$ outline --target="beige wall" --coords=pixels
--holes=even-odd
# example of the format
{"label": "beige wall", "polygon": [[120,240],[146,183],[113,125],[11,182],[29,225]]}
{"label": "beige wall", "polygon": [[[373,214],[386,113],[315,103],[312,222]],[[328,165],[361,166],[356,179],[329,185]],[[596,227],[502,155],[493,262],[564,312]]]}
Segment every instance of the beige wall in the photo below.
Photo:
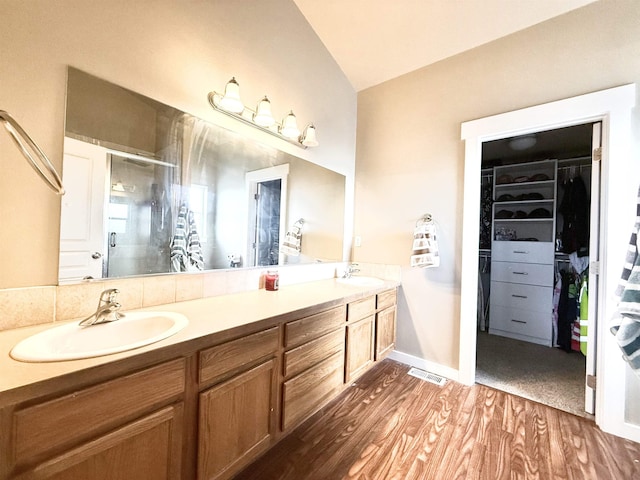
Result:
{"label": "beige wall", "polygon": [[[460,124],[465,121],[633,82],[640,84],[640,2],[633,0],[613,1],[605,0],[359,93],[357,137],[355,235],[362,236],[362,246],[354,249],[354,260],[403,265],[403,293],[399,303],[398,350],[452,369],[458,369],[459,324],[464,146],[460,139]],[[413,270],[408,267],[414,222],[426,212],[432,214],[438,225],[441,266],[437,269]],[[637,117],[634,126],[636,144],[640,137]]]}
{"label": "beige wall", "polygon": [[[155,0],[89,2],[85,0],[0,0],[0,46],[0,108],[12,114],[41,146],[58,168],[61,164],[64,123],[66,68],[70,65],[205,119],[237,130],[249,136],[347,175],[352,184],[355,152],[356,94],[336,64],[293,3],[288,0],[191,0],[187,1]],[[57,284],[57,273],[60,200],[35,176],[5,133],[0,132],[0,245],[0,288]],[[221,89],[233,74],[238,78],[245,103],[251,104],[268,93],[276,116],[284,116],[291,107],[302,124],[313,121],[317,127],[320,147],[304,151],[214,112],[207,103],[207,92]]]}

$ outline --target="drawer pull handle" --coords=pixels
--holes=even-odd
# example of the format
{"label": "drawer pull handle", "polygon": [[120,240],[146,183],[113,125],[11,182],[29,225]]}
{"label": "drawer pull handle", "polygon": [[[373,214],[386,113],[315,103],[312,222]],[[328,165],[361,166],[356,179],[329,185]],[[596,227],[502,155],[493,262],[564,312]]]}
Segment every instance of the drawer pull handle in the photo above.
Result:
{"label": "drawer pull handle", "polygon": [[514,250],[513,253],[516,254],[527,254],[530,252],[526,251]]}
{"label": "drawer pull handle", "polygon": [[512,294],[512,297],[517,298],[527,299],[528,297],[529,296],[522,295]]}
{"label": "drawer pull handle", "polygon": [[512,274],[521,275],[528,275],[528,272],[517,272],[515,271],[511,273],[514,273]]}
{"label": "drawer pull handle", "polygon": [[526,324],[527,322],[525,321],[513,319],[510,320],[513,322],[522,324]]}

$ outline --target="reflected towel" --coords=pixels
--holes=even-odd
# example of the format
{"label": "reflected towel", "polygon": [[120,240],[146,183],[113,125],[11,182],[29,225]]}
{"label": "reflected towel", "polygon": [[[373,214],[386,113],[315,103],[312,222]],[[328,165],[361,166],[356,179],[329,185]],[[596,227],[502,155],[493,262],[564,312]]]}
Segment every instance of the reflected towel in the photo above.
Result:
{"label": "reflected towel", "polygon": [[171,252],[170,254],[172,271],[179,272],[198,270],[204,270],[204,264],[202,251],[195,223],[193,212],[189,211],[184,203],[180,208],[176,223],[176,228],[171,243]]}

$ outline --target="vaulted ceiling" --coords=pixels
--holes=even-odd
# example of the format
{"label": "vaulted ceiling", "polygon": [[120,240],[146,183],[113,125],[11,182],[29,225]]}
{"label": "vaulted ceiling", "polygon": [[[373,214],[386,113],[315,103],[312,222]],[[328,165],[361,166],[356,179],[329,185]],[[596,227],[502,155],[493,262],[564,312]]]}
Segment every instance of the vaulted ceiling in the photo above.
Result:
{"label": "vaulted ceiling", "polygon": [[356,91],[362,90],[510,34],[591,3],[596,0],[293,0],[346,75]]}

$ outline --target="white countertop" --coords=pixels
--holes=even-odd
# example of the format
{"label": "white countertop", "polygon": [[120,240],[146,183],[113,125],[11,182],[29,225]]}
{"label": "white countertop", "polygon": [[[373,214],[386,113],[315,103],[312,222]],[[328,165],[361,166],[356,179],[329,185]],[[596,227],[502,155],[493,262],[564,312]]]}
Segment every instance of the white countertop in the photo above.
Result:
{"label": "white countertop", "polygon": [[132,357],[168,346],[180,344],[199,338],[327,303],[345,301],[346,302],[398,286],[397,282],[390,281],[381,286],[352,286],[330,279],[281,287],[278,291],[259,290],[156,306],[139,310],[177,312],[186,316],[189,320],[187,327],[167,339],[139,348],[114,354],[80,360],[39,363],[28,363],[16,361],[10,357],[9,353],[15,344],[27,337],[62,323],[46,324],[3,331],[0,332],[0,398],[7,393],[34,384],[72,373]]}

